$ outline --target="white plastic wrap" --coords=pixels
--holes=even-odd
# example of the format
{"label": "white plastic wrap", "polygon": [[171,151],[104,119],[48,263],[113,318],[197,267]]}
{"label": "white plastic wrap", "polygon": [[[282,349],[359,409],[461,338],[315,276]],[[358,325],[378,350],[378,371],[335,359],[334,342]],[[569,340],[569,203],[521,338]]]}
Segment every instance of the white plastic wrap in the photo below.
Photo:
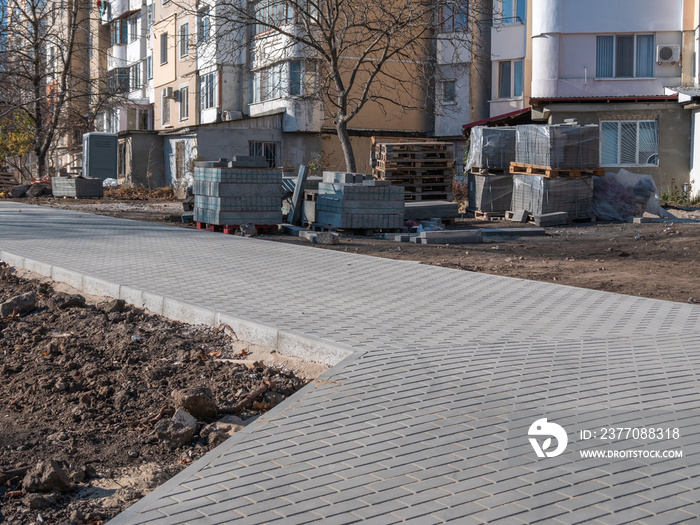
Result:
{"label": "white plastic wrap", "polygon": [[589,125],[583,126],[567,124],[553,125],[521,125],[516,127],[516,162],[559,169],[591,169],[599,167],[599,130],[597,125]]}
{"label": "white plastic wrap", "polygon": [[479,126],[472,128],[470,136],[470,148],[465,168],[468,172],[473,167],[496,169],[509,169],[511,162],[515,161],[515,145],[516,131],[514,127],[490,127]]}
{"label": "white plastic wrap", "polygon": [[593,210],[596,216],[602,219],[625,221],[633,217],[638,217],[643,215],[645,211],[655,215],[660,215],[660,205],[658,192],[653,178],[646,174],[636,174],[623,169],[616,173],[608,173],[603,177],[598,177],[594,179]]}

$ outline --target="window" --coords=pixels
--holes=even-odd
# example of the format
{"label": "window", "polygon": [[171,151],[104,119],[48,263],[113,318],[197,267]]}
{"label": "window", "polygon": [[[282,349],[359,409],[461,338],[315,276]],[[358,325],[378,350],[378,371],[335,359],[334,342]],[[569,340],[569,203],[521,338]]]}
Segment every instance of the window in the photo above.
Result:
{"label": "window", "polygon": [[601,165],[606,166],[623,166],[628,165],[651,166],[657,166],[659,153],[657,125],[657,120],[631,120],[627,121],[601,121],[601,143],[600,147]]}
{"label": "window", "polygon": [[265,142],[251,141],[249,144],[249,154],[252,156],[260,156],[265,157],[269,167],[278,167],[278,161],[279,143],[275,142]]}
{"label": "window", "polygon": [[300,61],[290,61],[289,64],[289,95],[294,96],[298,96],[302,95],[302,69]]}
{"label": "window", "polygon": [[443,82],[443,103],[456,103],[456,80],[447,80]]}
{"label": "window", "polygon": [[207,43],[210,38],[210,7],[206,7],[199,11],[199,20],[198,37],[200,43]]}
{"label": "window", "polygon": [[141,78],[140,80],[141,72],[141,63],[134,65],[130,67],[131,86],[131,90],[141,89]]}
{"label": "window", "polygon": [[138,110],[138,130],[150,130],[150,110]]}
{"label": "window", "polygon": [[147,57],[147,79],[150,80],[153,78],[153,65],[152,54]]}
{"label": "window", "polygon": [[48,50],[48,72],[49,80],[51,81],[55,80],[56,66],[56,49],[54,46],[50,46]]}
{"label": "window", "polygon": [[167,63],[168,59],[168,48],[167,50],[168,42],[168,36],[167,32],[161,34],[160,39],[160,48],[161,60],[161,64]]}
{"label": "window", "polygon": [[499,62],[498,71],[498,99],[504,99],[518,98],[523,96],[524,71],[523,60],[516,60],[512,61],[505,61]]}
{"label": "window", "polygon": [[216,104],[216,73],[210,73],[200,77],[200,109],[206,109],[214,107]]}
{"label": "window", "polygon": [[154,8],[153,4],[149,5],[148,4],[147,19],[148,27],[152,27],[154,20]]}
{"label": "window", "polygon": [[128,19],[128,24],[129,42],[133,42],[137,40],[138,25],[138,21],[139,17],[132,17]]}
{"label": "window", "polygon": [[162,92],[161,102],[162,106],[161,109],[161,124],[164,125],[168,124],[170,119],[170,101],[167,95],[165,87]]}
{"label": "window", "polygon": [[469,14],[467,0],[449,0],[439,8],[439,32],[445,32],[464,31],[468,30]]}
{"label": "window", "polygon": [[603,35],[596,38],[596,78],[650,78],[654,76],[655,44],[655,35]]}
{"label": "window", "polygon": [[128,43],[128,26],[127,21],[123,20],[116,20],[111,23],[110,28],[110,45],[124,44]]}
{"label": "window", "polygon": [[188,25],[187,23],[180,26],[180,58],[184,57],[188,55],[189,39],[188,30]]}
{"label": "window", "polygon": [[526,22],[527,14],[527,0],[501,0],[501,18],[496,20],[498,22],[503,25],[523,24]]}
{"label": "window", "polygon": [[179,116],[180,120],[187,120],[189,116],[189,106],[188,91],[188,87],[184,87],[180,89],[179,98],[180,103],[179,106]]}
{"label": "window", "polygon": [[123,68],[115,68],[109,71],[107,77],[107,84],[108,90],[112,93],[126,93],[130,91],[130,81],[131,67],[125,67]]}
{"label": "window", "polygon": [[287,5],[284,0],[262,0],[254,5],[253,10],[254,12],[253,17],[258,23],[253,26],[253,34],[256,35],[270,30],[270,26],[278,26],[293,23],[293,10],[291,6]]}

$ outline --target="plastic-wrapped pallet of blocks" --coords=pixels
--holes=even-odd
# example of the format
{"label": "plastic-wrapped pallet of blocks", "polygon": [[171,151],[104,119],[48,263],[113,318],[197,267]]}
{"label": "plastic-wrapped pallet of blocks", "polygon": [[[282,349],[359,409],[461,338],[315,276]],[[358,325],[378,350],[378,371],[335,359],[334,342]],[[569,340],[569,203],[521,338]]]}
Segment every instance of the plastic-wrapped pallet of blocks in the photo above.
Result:
{"label": "plastic-wrapped pallet of blocks", "polygon": [[227,163],[222,158],[220,162],[198,162],[195,167],[194,193],[195,199],[194,218],[196,222],[218,225],[238,225],[248,223],[259,225],[274,225],[282,222],[282,170],[265,167],[250,167],[251,161]]}
{"label": "plastic-wrapped pallet of blocks", "polygon": [[548,178],[536,175],[517,174],[513,176],[513,192],[511,210],[527,210],[533,215],[539,215],[560,212],[567,212],[569,218],[584,218],[592,216],[593,178],[588,176],[571,179],[557,178]]}
{"label": "plastic-wrapped pallet of blocks", "polygon": [[583,126],[567,124],[549,125],[536,125],[521,125],[516,127],[516,157],[515,162],[539,166],[545,166],[557,169],[594,169],[600,167],[599,150],[599,130],[597,125],[587,125]]}
{"label": "plastic-wrapped pallet of blocks", "polygon": [[466,166],[469,171],[472,167],[502,170],[508,170],[511,162],[515,162],[516,127],[490,127],[478,126],[471,129],[470,138],[470,148]]}
{"label": "plastic-wrapped pallet of blocks", "polygon": [[388,181],[380,181],[366,180],[362,183],[351,183],[347,184],[326,182],[320,183],[316,212],[316,222],[321,225],[341,229],[394,229],[403,227],[404,217],[404,189],[400,186],[393,185]]}
{"label": "plastic-wrapped pallet of blocks", "polygon": [[102,198],[104,192],[102,179],[77,177],[72,178],[64,177],[51,177],[53,197],[60,197],[87,198]]}
{"label": "plastic-wrapped pallet of blocks", "polygon": [[467,175],[468,181],[468,190],[469,208],[473,210],[488,212],[503,213],[511,209],[511,203],[513,191],[513,176],[509,174],[505,175],[482,175],[471,173]]}

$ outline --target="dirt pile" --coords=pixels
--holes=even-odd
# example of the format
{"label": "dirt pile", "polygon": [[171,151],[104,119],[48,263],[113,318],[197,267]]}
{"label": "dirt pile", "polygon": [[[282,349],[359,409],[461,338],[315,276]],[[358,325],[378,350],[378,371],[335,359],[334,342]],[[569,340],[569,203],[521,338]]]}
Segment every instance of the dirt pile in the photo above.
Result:
{"label": "dirt pile", "polygon": [[73,524],[98,523],[109,519],[270,408],[298,390],[306,382],[288,369],[267,367],[261,362],[242,362],[251,354],[246,345],[220,330],[174,322],[114,300],[90,305],[83,296],[56,291],[50,284],[21,278],[10,268],[0,262],[0,349],[0,422],[0,522]]}

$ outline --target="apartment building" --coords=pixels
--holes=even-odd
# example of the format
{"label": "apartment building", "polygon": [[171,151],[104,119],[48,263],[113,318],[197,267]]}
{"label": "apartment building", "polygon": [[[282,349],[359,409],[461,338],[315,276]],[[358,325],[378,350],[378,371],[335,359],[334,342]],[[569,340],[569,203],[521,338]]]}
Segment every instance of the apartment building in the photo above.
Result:
{"label": "apartment building", "polygon": [[584,2],[569,0],[497,0],[494,4],[494,25],[492,31],[493,68],[490,106],[492,118],[531,108],[530,117],[534,122],[561,123],[568,119],[575,119],[582,124],[600,125],[601,165],[613,173],[622,168],[635,172],[652,174],[659,188],[679,187],[689,182],[691,161],[691,112],[683,109],[675,86],[691,85],[690,96],[698,82],[696,77],[698,9],[698,0],[591,0]]}

